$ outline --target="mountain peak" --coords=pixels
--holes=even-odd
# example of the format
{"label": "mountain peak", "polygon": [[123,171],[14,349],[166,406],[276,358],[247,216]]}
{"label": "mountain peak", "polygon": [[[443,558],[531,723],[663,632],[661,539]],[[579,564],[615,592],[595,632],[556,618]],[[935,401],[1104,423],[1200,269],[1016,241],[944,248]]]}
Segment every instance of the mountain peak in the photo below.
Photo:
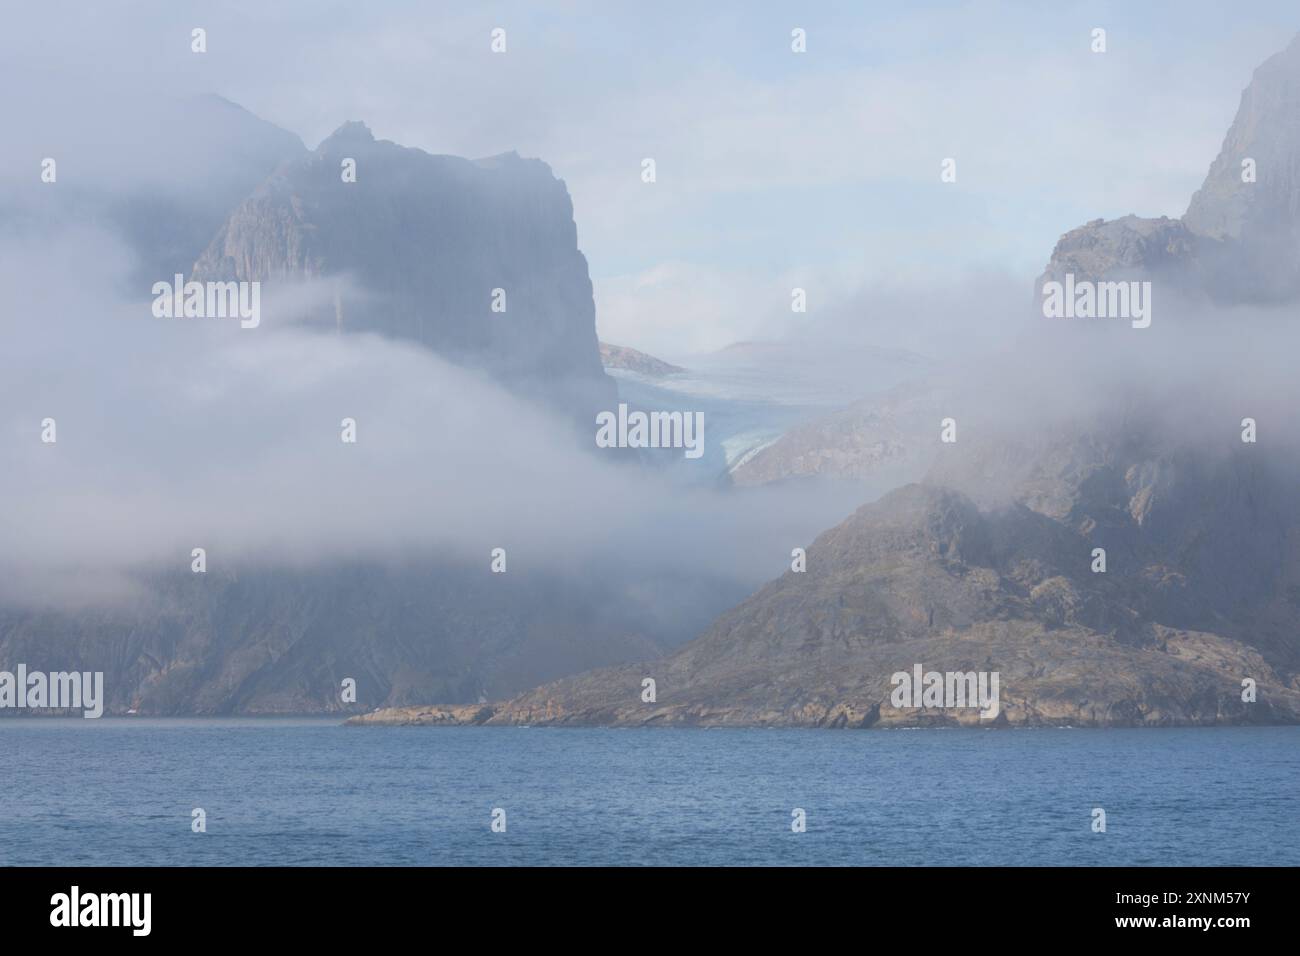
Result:
{"label": "mountain peak", "polygon": [[376,140],[368,126],[363,121],[350,120],[345,122],[328,137],[321,145],[350,142],[355,143],[372,143]]}
{"label": "mountain peak", "polygon": [[1251,81],[1242,94],[1239,109],[1201,188],[1193,196],[1183,220],[1195,231],[1213,238],[1277,240],[1280,232],[1290,235],[1300,217],[1300,35],[1286,47],[1257,67]]}
{"label": "mountain peak", "polygon": [[1091,280],[1137,274],[1160,278],[1187,292],[1199,291],[1220,302],[1291,301],[1300,295],[1300,133],[1300,38],[1298,34],[1284,49],[1272,55],[1255,70],[1219,152],[1181,219],[1147,219],[1131,216],[1107,222],[1093,221],[1062,236],[1039,283],[1069,273]]}
{"label": "mountain peak", "polygon": [[[313,153],[281,166],[232,212],[196,262],[192,273],[202,281],[297,281],[348,276],[347,287],[310,319],[338,331],[376,332],[419,342],[453,361],[490,372],[519,393],[543,400],[584,422],[613,399],[614,385],[600,365],[595,330],[595,308],[586,261],[579,249],[569,192],[539,159],[484,164],[453,156],[439,156],[375,137],[364,123],[352,120],[339,127]],[[509,317],[493,310],[490,290],[509,287]],[[355,160],[355,178],[344,179],[347,159]]]}

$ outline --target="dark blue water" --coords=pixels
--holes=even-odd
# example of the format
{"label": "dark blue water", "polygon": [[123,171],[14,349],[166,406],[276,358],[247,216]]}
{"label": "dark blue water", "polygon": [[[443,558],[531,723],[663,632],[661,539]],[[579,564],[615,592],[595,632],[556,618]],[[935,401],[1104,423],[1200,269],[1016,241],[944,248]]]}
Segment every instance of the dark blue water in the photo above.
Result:
{"label": "dark blue water", "polygon": [[[1300,728],[964,731],[638,730],[351,728],[316,720],[157,721],[0,719],[0,864],[890,864],[1185,864],[1300,865]],[[193,807],[207,810],[207,833],[191,833]],[[791,809],[807,811],[807,833],[791,833]],[[1106,809],[1107,833],[1091,832],[1092,808]],[[489,828],[493,807],[506,809],[506,833]]]}

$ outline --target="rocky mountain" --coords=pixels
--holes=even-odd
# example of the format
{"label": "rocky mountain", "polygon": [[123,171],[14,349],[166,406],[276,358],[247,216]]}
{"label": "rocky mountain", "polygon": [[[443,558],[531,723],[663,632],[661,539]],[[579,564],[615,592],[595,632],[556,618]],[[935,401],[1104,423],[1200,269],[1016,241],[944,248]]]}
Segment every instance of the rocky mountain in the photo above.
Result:
{"label": "rocky mountain", "polygon": [[262,281],[328,280],[335,290],[333,305],[315,319],[342,332],[371,332],[414,340],[459,363],[486,370],[513,389],[569,411],[585,425],[596,409],[611,407],[616,390],[603,371],[596,337],[594,303],[585,257],[578,249],[572,204],[566,188],[545,163],[510,153],[482,160],[434,155],[375,138],[365,124],[349,121],[310,153],[282,166],[231,213],[193,266],[197,279]]}
{"label": "rocky mountain", "polygon": [[652,378],[661,378],[686,370],[634,349],[601,342],[599,346],[602,364],[607,369],[630,372]]}
{"label": "rocky mountain", "polygon": [[[410,340],[479,370],[573,419],[590,448],[593,408],[614,408],[617,389],[600,364],[591,286],[566,187],[543,162],[508,154],[473,162],[377,141],[362,123],[347,123],[311,152],[294,136],[217,96],[177,104],[163,141],[144,151],[168,161],[138,172],[131,189],[91,192],[77,182],[53,192],[40,214],[51,221],[97,219],[115,229],[138,259],[139,272],[124,283],[136,296],[177,271],[197,280],[326,281],[338,292],[321,321],[329,330],[376,333]],[[110,713],[189,714],[334,712],[434,698],[458,703],[507,696],[561,674],[657,654],[740,594],[726,580],[657,580],[643,568],[626,581],[618,569],[488,572],[486,555],[469,566],[427,556],[398,568],[376,563],[312,569],[245,567],[223,573],[142,579],[138,598],[57,609],[44,605],[0,607],[0,661],[23,661],[36,670],[102,670]],[[651,593],[660,585],[683,599],[667,613]],[[340,680],[357,680],[358,705],[342,704]],[[343,182],[344,160],[355,160],[356,182]]]}
{"label": "rocky mountain", "polygon": [[[385,710],[357,720],[364,723],[660,724],[845,727],[980,724],[977,710],[897,708],[891,703],[891,675],[921,667],[941,672],[995,671],[1001,676],[998,724],[1080,726],[1300,722],[1300,530],[1288,468],[1271,469],[1240,458],[1215,460],[1099,435],[1058,442],[1034,470],[1008,469],[999,482],[1014,483],[1021,501],[990,508],[938,484],[912,484],[892,492],[819,537],[807,550],[807,571],[789,571],[719,619],[694,641],[663,659],[561,679],[513,699],[467,709],[424,707]],[[1242,701],[1243,680],[1255,681],[1257,701]],[[641,699],[644,678],[657,684],[654,703]],[[1094,571],[1096,547],[1106,549],[1106,571]]]}
{"label": "rocky mountain", "polygon": [[1116,220],[1096,219],[1065,234],[1058,242],[1039,284],[1050,279],[1062,282],[1067,274],[1073,274],[1076,280],[1099,281],[1105,279],[1140,276],[1164,280],[1164,284],[1187,285],[1205,252],[1208,242],[1179,220],[1162,217],[1154,220],[1130,215]]}
{"label": "rocky mountain", "polygon": [[1300,293],[1300,39],[1298,35],[1290,45],[1261,64],[1243,93],[1237,113],[1204,182],[1181,219],[1145,219],[1132,215],[1111,221],[1095,220],[1062,236],[1039,282],[1061,279],[1068,273],[1089,280],[1148,277],[1184,294],[1195,292],[1219,303],[1287,301]]}
{"label": "rocky mountain", "polygon": [[[1041,284],[1072,274],[1077,282],[1142,278],[1155,282],[1162,303],[1202,301],[1221,306],[1300,300],[1300,38],[1257,68],[1219,153],[1183,219],[1128,217],[1093,220],[1061,236],[1036,284],[1032,308],[1041,309]],[[907,388],[874,396],[795,428],[742,463],[731,476],[737,483],[751,485],[817,476],[857,481],[920,463],[922,473],[932,459],[941,396],[951,392],[943,383],[928,381],[922,372]],[[1257,182],[1242,182],[1242,160],[1254,159]]]}
{"label": "rocky mountain", "polygon": [[[924,469],[926,480],[897,488],[817,538],[807,549],[807,570],[793,568],[723,615],[693,641],[662,659],[560,679],[522,695],[469,709],[418,707],[373,713],[358,723],[664,724],[853,727],[982,723],[976,708],[896,707],[891,675],[924,671],[998,673],[1001,699],[996,724],[1080,726],[1300,722],[1300,444],[1284,419],[1266,444],[1243,439],[1241,403],[1292,408],[1297,397],[1272,386],[1229,392],[1240,376],[1203,363],[1181,378],[1162,371],[1219,345],[1193,335],[1186,353],[1175,339],[1143,340],[1124,326],[1124,340],[1053,341],[1057,351],[975,368],[964,381],[900,388],[794,429],[734,469],[738,485],[827,477],[859,481],[898,469]],[[1094,221],[1059,242],[1044,277],[1109,278],[1146,276],[1186,295],[1224,304],[1297,299],[1292,280],[1300,245],[1297,235],[1299,40],[1258,70],[1223,149],[1185,219]],[[949,408],[959,410],[962,439],[941,446],[939,424]],[[1244,157],[1259,160],[1259,182],[1239,188],[1233,180]],[[1150,340],[1155,363],[1118,364]],[[654,680],[654,700],[643,698],[644,680]]]}

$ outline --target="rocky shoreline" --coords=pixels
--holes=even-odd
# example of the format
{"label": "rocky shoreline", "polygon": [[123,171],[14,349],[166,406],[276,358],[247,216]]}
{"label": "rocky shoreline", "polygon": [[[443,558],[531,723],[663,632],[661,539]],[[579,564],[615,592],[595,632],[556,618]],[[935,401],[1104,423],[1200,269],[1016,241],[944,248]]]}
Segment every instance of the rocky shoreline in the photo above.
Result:
{"label": "rocky shoreline", "polygon": [[884,712],[877,708],[863,714],[848,706],[836,706],[827,710],[815,709],[796,715],[773,713],[738,714],[725,710],[651,711],[641,720],[620,719],[612,722],[591,721],[581,716],[523,719],[510,711],[487,706],[453,707],[405,707],[381,708],[366,714],[353,716],[343,723],[348,726],[468,727],[473,726],[541,726],[583,728],[608,727],[670,727],[712,729],[727,727],[745,729],[906,729],[939,728],[1030,729],[1052,728],[1095,729],[1130,727],[1152,728],[1271,725],[1290,726],[1300,724],[1297,713],[1269,709],[1262,720],[1248,714],[1176,715],[1161,711],[1118,718],[1043,713],[1026,707],[1016,719],[1006,713],[991,721],[957,717],[939,712],[912,715]]}

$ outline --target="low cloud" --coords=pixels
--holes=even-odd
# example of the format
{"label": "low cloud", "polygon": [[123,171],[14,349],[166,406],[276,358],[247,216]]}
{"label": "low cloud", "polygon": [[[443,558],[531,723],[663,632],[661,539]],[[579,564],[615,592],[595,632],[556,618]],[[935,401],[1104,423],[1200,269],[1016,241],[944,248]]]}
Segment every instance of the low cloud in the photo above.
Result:
{"label": "low cloud", "polygon": [[[147,289],[132,299],[115,292],[134,265],[111,233],[80,230],[45,236],[41,247],[11,239],[0,246],[0,278],[13,303],[0,328],[0,437],[6,451],[0,493],[12,505],[0,517],[0,565],[5,599],[104,596],[161,570],[187,569],[192,547],[207,548],[209,565],[250,562],[308,565],[340,560],[387,561],[422,555],[485,565],[492,547],[508,548],[512,571],[532,566],[558,572],[606,555],[624,573],[705,570],[753,584],[779,571],[792,548],[858,502],[787,490],[734,494],[708,487],[680,487],[665,476],[600,456],[591,435],[582,434],[478,372],[455,366],[422,347],[376,336],[339,336],[296,324],[327,291],[308,285],[265,296],[262,327],[242,330],[237,319],[161,319],[152,317]],[[56,420],[57,442],[41,443],[42,420]],[[340,440],[344,417],[357,422],[356,444]]]}

